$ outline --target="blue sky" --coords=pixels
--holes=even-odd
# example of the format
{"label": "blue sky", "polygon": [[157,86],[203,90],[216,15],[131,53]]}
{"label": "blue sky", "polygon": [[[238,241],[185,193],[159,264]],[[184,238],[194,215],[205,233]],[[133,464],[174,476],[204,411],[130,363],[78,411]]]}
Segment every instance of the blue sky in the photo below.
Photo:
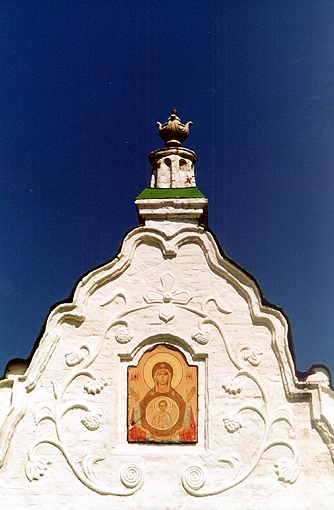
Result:
{"label": "blue sky", "polygon": [[266,298],[284,310],[290,321],[299,371],[305,371],[314,363],[326,364],[334,374],[334,240],[333,217],[334,191],[333,154],[333,46],[334,6],[332,0],[276,0],[156,1],[2,0],[0,7],[1,134],[0,139],[0,306],[1,372],[10,358],[28,356],[52,304],[66,299],[82,274],[114,257],[126,231],[138,225],[133,200],[149,184],[150,170],[146,154],[161,145],[154,123],[165,120],[174,106],[183,120],[195,122],[186,145],[198,153],[197,184],[209,200],[209,225],[219,239],[224,251],[257,279]]}

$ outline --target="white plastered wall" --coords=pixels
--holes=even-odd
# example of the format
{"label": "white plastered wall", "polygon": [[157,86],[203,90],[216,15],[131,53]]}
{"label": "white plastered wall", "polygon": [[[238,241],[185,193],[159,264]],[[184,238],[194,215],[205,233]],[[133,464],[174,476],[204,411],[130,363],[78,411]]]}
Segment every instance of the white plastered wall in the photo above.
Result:
{"label": "white plastered wall", "polygon": [[[25,375],[11,374],[0,388],[2,427],[0,486],[3,508],[44,510],[55,509],[78,510],[86,506],[93,510],[122,509],[156,510],[221,509],[332,509],[334,500],[333,445],[333,393],[326,378],[316,374],[304,383],[296,378],[287,340],[287,324],[282,314],[273,308],[263,306],[257,287],[253,280],[220,254],[212,236],[201,227],[177,224],[172,227],[162,220],[132,231],[125,240],[120,254],[110,263],[88,274],[78,285],[72,303],[59,305],[50,315],[43,336]],[[181,350],[189,364],[198,366],[198,444],[128,444],[127,439],[127,366],[136,365],[145,350],[159,344],[170,345]]]}

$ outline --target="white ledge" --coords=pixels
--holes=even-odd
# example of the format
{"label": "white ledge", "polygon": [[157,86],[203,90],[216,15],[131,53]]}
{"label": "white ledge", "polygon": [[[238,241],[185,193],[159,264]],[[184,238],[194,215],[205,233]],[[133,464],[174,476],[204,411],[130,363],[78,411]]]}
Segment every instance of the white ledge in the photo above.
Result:
{"label": "white ledge", "polygon": [[164,220],[189,222],[193,224],[198,222],[200,219],[206,212],[208,200],[205,198],[162,198],[158,199],[136,199],[135,204],[140,218],[145,224],[147,220],[152,220],[159,221]]}

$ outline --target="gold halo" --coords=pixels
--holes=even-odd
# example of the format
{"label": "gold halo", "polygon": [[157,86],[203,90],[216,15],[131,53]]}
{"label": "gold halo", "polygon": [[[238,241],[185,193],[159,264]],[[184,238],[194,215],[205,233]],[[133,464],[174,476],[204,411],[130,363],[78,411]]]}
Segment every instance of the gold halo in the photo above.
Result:
{"label": "gold halo", "polygon": [[173,376],[171,382],[171,387],[176,388],[180,383],[182,379],[183,373],[183,368],[181,363],[179,359],[173,354],[166,352],[158,352],[150,356],[145,363],[143,371],[144,380],[148,387],[153,388],[155,384],[152,375],[152,369],[156,363],[164,362],[170,364],[173,370]]}

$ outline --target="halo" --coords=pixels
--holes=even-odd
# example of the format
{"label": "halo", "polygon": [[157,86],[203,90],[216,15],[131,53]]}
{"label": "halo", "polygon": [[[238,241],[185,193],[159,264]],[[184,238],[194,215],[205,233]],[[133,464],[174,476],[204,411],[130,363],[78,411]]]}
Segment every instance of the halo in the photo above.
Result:
{"label": "halo", "polygon": [[166,412],[170,413],[171,411],[172,404],[170,399],[168,397],[162,396],[164,397],[159,397],[154,399],[153,402],[153,406],[155,413],[158,413],[160,409],[159,410],[159,405],[161,401],[165,401],[167,405],[166,410]]}
{"label": "halo", "polygon": [[147,359],[143,368],[143,372],[144,380],[148,387],[153,388],[155,384],[152,375],[152,370],[155,364],[160,362],[164,362],[170,364],[173,370],[173,375],[171,383],[171,388],[176,388],[180,383],[182,379],[183,373],[183,368],[181,363],[179,359],[173,354],[166,352],[160,352],[153,354]]}

